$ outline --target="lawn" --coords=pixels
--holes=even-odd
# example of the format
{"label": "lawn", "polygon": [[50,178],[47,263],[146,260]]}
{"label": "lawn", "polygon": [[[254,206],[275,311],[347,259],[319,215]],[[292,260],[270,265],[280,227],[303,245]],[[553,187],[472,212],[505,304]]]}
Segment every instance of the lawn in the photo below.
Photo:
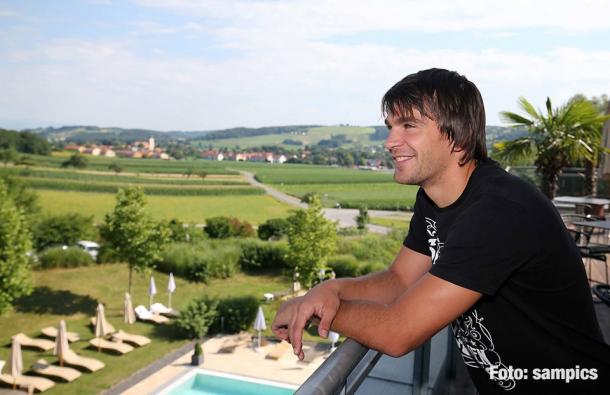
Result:
{"label": "lawn", "polygon": [[[5,313],[0,322],[0,341],[5,346],[0,348],[0,359],[7,360],[11,335],[22,332],[31,337],[37,337],[41,328],[51,325],[57,325],[60,319],[66,320],[68,330],[78,332],[84,340],[93,338],[92,328],[89,324],[89,318],[95,314],[97,302],[105,304],[107,318],[115,327],[133,333],[148,336],[153,340],[151,344],[122,356],[118,356],[87,348],[87,341],[81,341],[71,344],[71,348],[84,356],[97,358],[105,363],[106,367],[96,373],[85,373],[73,383],[66,384],[58,383],[48,394],[94,394],[117,383],[187,342],[174,338],[172,326],[166,325],[156,327],[151,324],[139,323],[131,325],[124,324],[122,320],[123,296],[127,288],[128,270],[125,264],[109,264],[82,268],[49,270],[33,273],[34,293],[18,301],[13,312]],[[263,293],[285,290],[289,288],[289,280],[273,276],[250,276],[238,274],[232,278],[225,280],[212,280],[208,285],[189,283],[177,277],[177,289],[172,299],[174,307],[181,308],[192,298],[207,295],[221,297],[251,295],[262,299]],[[149,279],[137,274],[134,278],[133,300],[135,305],[148,303],[147,288]],[[51,352],[40,352],[23,348],[23,355],[25,372],[39,358],[56,361]],[[167,304],[166,284],[168,276],[157,271],[154,275],[159,293],[155,300]],[[278,302],[262,305],[269,325],[278,306]],[[272,334],[267,330],[266,335]]]}
{"label": "lawn", "polygon": [[[295,208],[266,195],[246,195],[244,196],[147,196],[147,210],[158,220],[176,218],[185,223],[204,224],[206,218],[215,216],[223,216],[236,217],[254,224],[259,224],[271,218],[286,217]],[[115,195],[110,193],[44,190],[35,190],[39,197],[39,201],[44,213],[53,214],[76,212],[86,215],[93,215],[95,222],[100,223],[103,219],[105,214],[113,209],[115,202]]]}

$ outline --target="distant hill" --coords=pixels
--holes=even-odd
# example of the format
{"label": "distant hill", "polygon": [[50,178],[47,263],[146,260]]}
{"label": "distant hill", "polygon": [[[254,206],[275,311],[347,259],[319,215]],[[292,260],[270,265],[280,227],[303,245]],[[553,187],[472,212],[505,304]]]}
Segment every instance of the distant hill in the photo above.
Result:
{"label": "distant hill", "polygon": [[[359,148],[378,146],[383,143],[387,135],[387,128],[383,126],[370,126],[366,127],[342,125],[336,126],[291,125],[254,128],[239,127],[221,130],[199,131],[173,131],[163,132],[146,129],[131,129],[112,127],[82,126],[70,126],[41,128],[26,130],[52,141],[60,141],[79,144],[90,143],[104,144],[129,143],[154,137],[157,142],[161,144],[177,140],[181,140],[196,147],[248,148],[275,145],[293,149],[298,146],[309,146],[318,145],[330,147]],[[511,140],[523,136],[526,132],[522,130],[499,126],[486,126],[488,148],[498,141]]]}

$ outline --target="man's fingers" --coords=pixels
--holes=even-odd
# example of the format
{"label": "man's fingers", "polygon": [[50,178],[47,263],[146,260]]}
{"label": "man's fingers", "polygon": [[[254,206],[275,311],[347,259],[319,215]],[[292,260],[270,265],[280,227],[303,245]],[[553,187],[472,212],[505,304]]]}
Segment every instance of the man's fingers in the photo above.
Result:
{"label": "man's fingers", "polygon": [[299,356],[302,351],[302,337],[304,329],[308,320],[312,316],[313,312],[311,308],[300,308],[297,313],[295,319],[292,324],[289,328],[289,335],[293,348],[295,354]]}
{"label": "man's fingers", "polygon": [[329,330],[330,330],[331,324],[335,316],[336,311],[325,311],[322,315],[318,327],[318,331],[319,335],[323,338],[327,338]]}

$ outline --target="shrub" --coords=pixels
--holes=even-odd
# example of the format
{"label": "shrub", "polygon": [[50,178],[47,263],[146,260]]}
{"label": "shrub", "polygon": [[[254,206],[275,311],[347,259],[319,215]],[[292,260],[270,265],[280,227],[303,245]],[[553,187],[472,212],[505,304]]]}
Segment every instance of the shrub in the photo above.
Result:
{"label": "shrub", "polygon": [[221,243],[210,241],[212,242],[201,242],[196,244],[180,243],[169,244],[162,252],[161,260],[157,265],[157,270],[167,273],[173,272],[176,275],[184,277],[194,282],[206,282],[211,278],[229,278],[237,271],[240,252],[240,247],[235,243],[224,241]]}
{"label": "shrub", "polygon": [[93,264],[93,261],[89,254],[77,247],[63,249],[62,247],[55,247],[45,250],[39,257],[39,267],[43,269],[58,268],[67,268],[83,266],[87,266]]}
{"label": "shrub", "polygon": [[361,274],[360,265],[356,258],[352,255],[344,254],[346,255],[339,255],[333,256],[329,258],[327,264],[335,273],[337,277],[355,277]]}
{"label": "shrub", "polygon": [[259,304],[258,299],[253,296],[245,296],[241,297],[237,297],[221,299],[218,304],[217,309],[217,317],[213,324],[210,328],[210,332],[215,333],[237,333],[243,330],[247,330],[252,324],[256,316]]}
{"label": "shrub", "polygon": [[207,233],[210,238],[221,239],[232,237],[252,237],[255,233],[252,225],[245,221],[243,222],[236,218],[230,218],[220,216],[222,217],[214,217],[206,219],[206,225],[204,229],[205,233]]}
{"label": "shrub", "polygon": [[258,237],[262,240],[279,239],[286,234],[289,224],[287,220],[282,218],[273,218],[275,219],[270,219],[265,222],[258,227]]}
{"label": "shrub", "polygon": [[253,272],[264,270],[276,270],[290,267],[286,258],[288,252],[288,248],[287,244],[278,242],[266,242],[255,240],[242,243],[241,248],[241,254],[239,258],[239,264],[242,270]]}
{"label": "shrub", "polygon": [[215,320],[217,313],[218,300],[206,296],[198,299],[192,300],[182,312],[176,321],[176,324],[183,336],[193,339],[201,339],[206,335],[210,326]]}
{"label": "shrub", "polygon": [[206,225],[204,229],[205,233],[207,233],[210,238],[227,238],[231,236],[231,227],[230,218],[226,217],[214,217],[206,219]]}
{"label": "shrub", "polygon": [[72,167],[81,169],[87,167],[88,164],[88,160],[83,156],[79,154],[73,154],[69,159],[61,163],[61,166],[65,168],[66,167]]}
{"label": "shrub", "polygon": [[367,262],[360,266],[360,274],[358,275],[363,275],[375,272],[384,271],[387,267],[387,266],[380,262]]}

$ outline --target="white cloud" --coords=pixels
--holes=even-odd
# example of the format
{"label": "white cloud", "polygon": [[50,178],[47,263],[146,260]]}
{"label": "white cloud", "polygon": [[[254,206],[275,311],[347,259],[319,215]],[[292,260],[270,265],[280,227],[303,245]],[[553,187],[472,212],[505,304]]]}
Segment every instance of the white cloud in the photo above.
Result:
{"label": "white cloud", "polygon": [[312,42],[302,46],[246,52],[243,56],[219,62],[183,58],[147,59],[137,56],[130,46],[120,42],[71,41],[59,41],[33,51],[30,55],[39,61],[0,74],[0,82],[4,93],[0,100],[0,118],[36,118],[58,123],[71,123],[141,127],[165,130],[173,129],[196,130],[242,126],[256,126],[307,123],[336,124],[379,124],[379,101],[385,90],[406,74],[425,68],[437,66],[459,70],[478,85],[485,99],[490,124],[498,124],[497,113],[502,110],[516,111],[517,96],[525,96],[538,106],[548,94],[557,104],[578,92],[599,95],[610,85],[610,77],[606,72],[606,65],[610,64],[610,51],[584,51],[573,48],[562,48],[534,55],[490,49],[481,53],[445,50],[401,50],[388,46],[343,46]]}

